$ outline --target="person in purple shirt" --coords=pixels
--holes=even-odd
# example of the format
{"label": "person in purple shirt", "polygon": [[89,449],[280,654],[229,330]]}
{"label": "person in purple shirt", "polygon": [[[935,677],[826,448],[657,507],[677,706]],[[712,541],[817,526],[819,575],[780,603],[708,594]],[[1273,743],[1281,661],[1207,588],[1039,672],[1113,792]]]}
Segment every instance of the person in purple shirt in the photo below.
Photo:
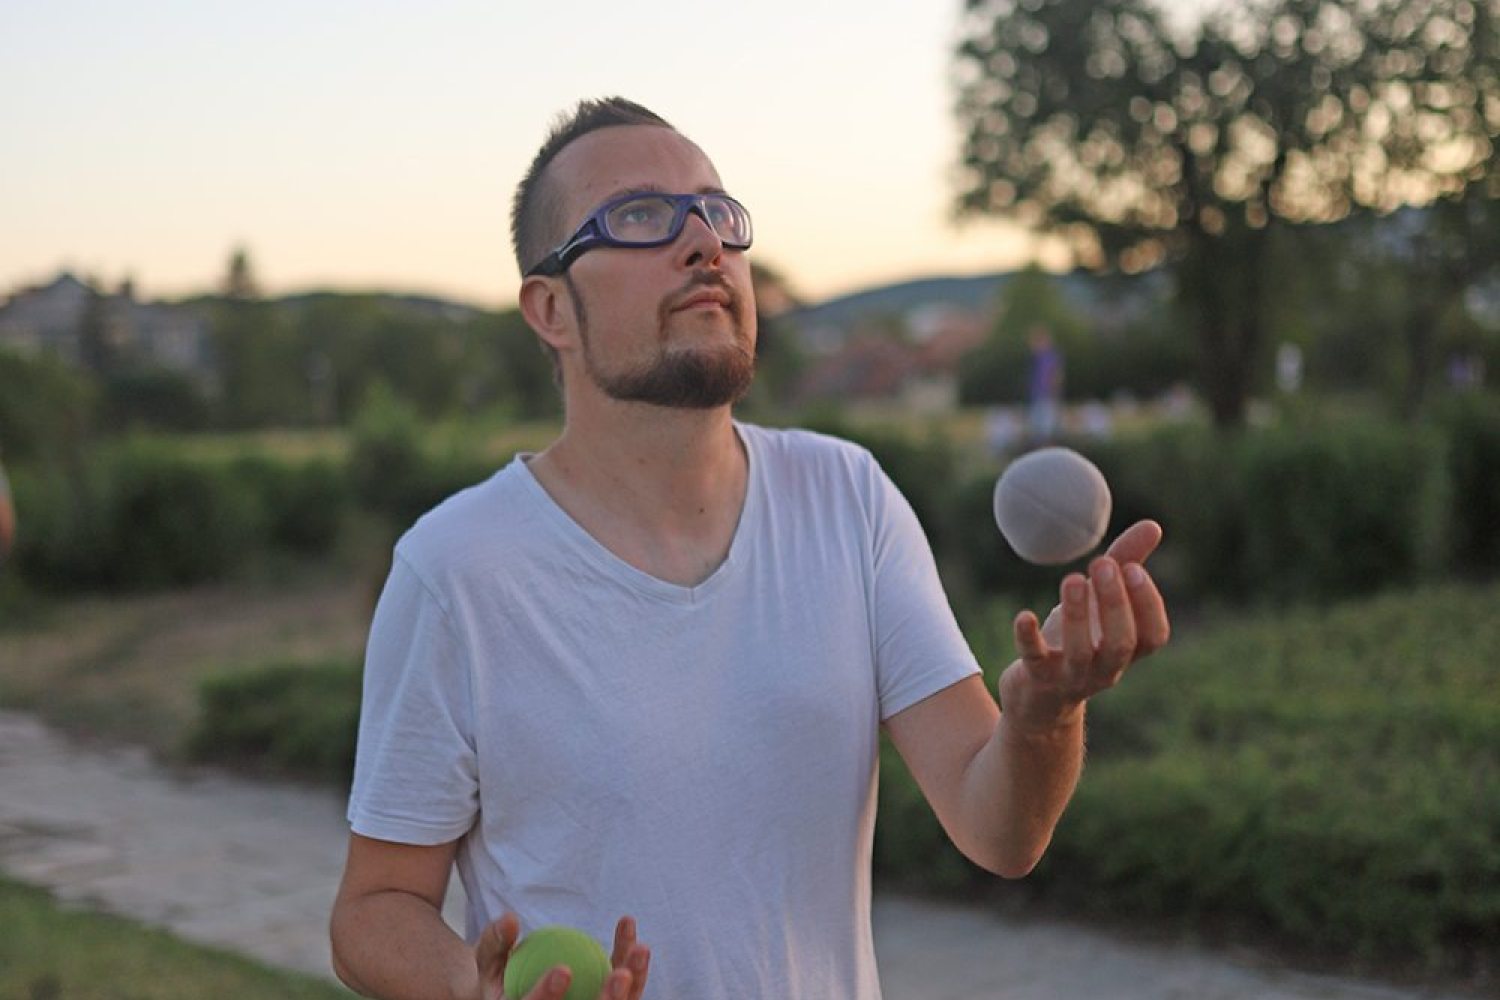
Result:
{"label": "person in purple shirt", "polygon": [[1056,436],[1059,426],[1064,369],[1062,355],[1044,326],[1037,324],[1032,327],[1029,334],[1031,358],[1028,383],[1028,428],[1033,444],[1045,444]]}

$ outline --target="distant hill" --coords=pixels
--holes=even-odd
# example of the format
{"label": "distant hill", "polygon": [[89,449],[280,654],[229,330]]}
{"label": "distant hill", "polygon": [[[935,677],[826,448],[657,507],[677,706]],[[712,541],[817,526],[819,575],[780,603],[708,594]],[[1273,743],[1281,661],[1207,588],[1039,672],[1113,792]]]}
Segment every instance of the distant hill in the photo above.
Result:
{"label": "distant hill", "polygon": [[971,276],[944,276],[910,280],[862,290],[790,311],[783,316],[798,328],[806,330],[828,327],[846,330],[860,322],[884,316],[903,316],[912,309],[935,304],[947,304],[977,311],[985,311],[993,307],[1010,274],[1000,272]]}
{"label": "distant hill", "polygon": [[[911,280],[862,290],[784,313],[783,318],[809,342],[830,345],[864,322],[885,317],[906,317],[912,310],[935,305],[946,305],[987,315],[997,307],[1006,285],[1015,272],[999,272],[970,276],[944,276]],[[1095,323],[1106,326],[1128,321],[1166,293],[1168,277],[1160,271],[1138,276],[1098,276],[1082,270],[1054,277],[1067,304]]]}

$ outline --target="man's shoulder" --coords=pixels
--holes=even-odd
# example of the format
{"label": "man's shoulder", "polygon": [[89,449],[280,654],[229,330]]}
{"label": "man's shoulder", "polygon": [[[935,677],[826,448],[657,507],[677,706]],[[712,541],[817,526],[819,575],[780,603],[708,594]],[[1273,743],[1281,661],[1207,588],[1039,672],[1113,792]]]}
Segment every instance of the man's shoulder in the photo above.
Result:
{"label": "man's shoulder", "polygon": [[778,502],[806,501],[820,508],[835,509],[839,498],[845,498],[861,507],[867,506],[882,474],[876,460],[869,450],[859,444],[818,431],[797,428],[771,429],[748,425],[741,428],[754,460],[762,466],[759,477]]}
{"label": "man's shoulder", "polygon": [[739,427],[744,438],[764,459],[775,462],[822,464],[859,467],[871,464],[873,459],[869,451],[856,443],[822,432],[801,428],[770,428],[758,425],[741,423]]}
{"label": "man's shoulder", "polygon": [[524,526],[530,519],[528,495],[516,465],[512,463],[483,480],[454,493],[421,516],[400,538],[395,547],[399,555],[419,570],[463,565],[476,555],[502,553],[527,531]]}

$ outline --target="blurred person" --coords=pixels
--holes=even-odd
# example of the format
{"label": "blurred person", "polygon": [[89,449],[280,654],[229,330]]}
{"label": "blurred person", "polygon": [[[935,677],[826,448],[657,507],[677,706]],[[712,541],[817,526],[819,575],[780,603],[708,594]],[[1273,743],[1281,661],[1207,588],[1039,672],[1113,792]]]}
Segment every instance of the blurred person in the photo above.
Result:
{"label": "blurred person", "polygon": [[1045,326],[1036,323],[1030,330],[1028,336],[1030,359],[1028,374],[1028,428],[1033,445],[1046,444],[1055,439],[1059,430],[1064,379],[1064,364],[1062,354]]}
{"label": "blurred person", "polygon": [[9,483],[2,460],[0,460],[0,570],[3,570],[14,545],[16,529],[16,513]]}
{"label": "blurred person", "polygon": [[[566,416],[558,439],[439,505],[402,537],[370,630],[345,874],[331,920],[334,967],[343,981],[367,997],[494,999],[517,937],[543,924],[567,924],[614,943],[607,997],[679,1000],[875,1000],[880,996],[870,922],[870,872],[880,731],[884,727],[955,845],[979,865],[1006,878],[1026,875],[1042,855],[1081,770],[1086,702],[1169,637],[1163,598],[1141,564],[1161,539],[1154,521],[1135,524],[1083,573],[1061,581],[1061,604],[1045,625],[1025,610],[1013,622],[1019,654],[999,679],[1000,712],[957,625],[912,509],[865,449],[817,434],[746,425],[730,412],[752,381],[757,330],[748,259],[752,223],[701,149],[647,108],[613,97],[583,103],[554,126],[518,189],[513,219],[522,313],[553,358]],[[455,864],[468,900],[464,936],[449,931],[439,912]],[[526,1000],[561,998],[567,975],[555,971]]]}

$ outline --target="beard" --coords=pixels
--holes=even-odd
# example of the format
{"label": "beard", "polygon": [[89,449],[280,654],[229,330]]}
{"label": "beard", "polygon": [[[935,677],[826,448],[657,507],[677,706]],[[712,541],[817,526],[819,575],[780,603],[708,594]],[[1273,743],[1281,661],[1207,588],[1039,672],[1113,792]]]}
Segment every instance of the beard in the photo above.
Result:
{"label": "beard", "polygon": [[733,333],[731,343],[695,344],[673,350],[668,342],[667,327],[673,317],[665,302],[659,311],[657,348],[653,357],[623,371],[605,371],[597,358],[583,301],[567,274],[563,273],[575,305],[583,348],[584,369],[592,382],[612,400],[681,409],[711,409],[739,402],[747,392],[755,374],[755,360],[742,299],[717,276],[697,275],[689,285],[717,286],[730,294],[727,309]]}

